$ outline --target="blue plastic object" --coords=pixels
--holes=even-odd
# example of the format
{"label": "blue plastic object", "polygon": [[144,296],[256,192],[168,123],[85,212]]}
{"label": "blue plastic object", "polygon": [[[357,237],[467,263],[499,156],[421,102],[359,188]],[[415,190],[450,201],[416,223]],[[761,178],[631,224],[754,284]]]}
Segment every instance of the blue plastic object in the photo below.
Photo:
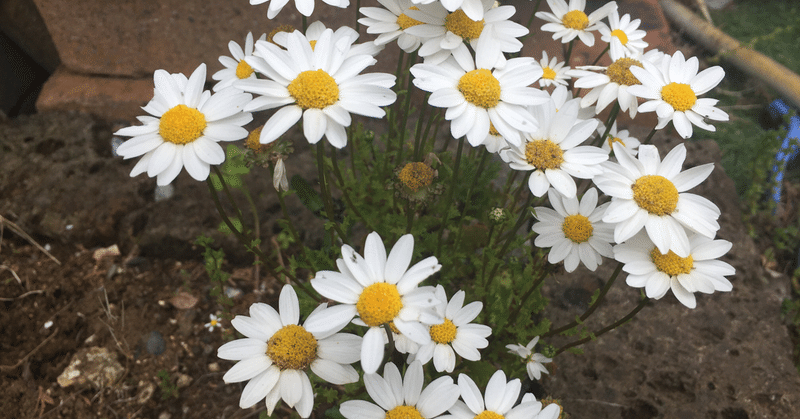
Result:
{"label": "blue plastic object", "polygon": [[[775,203],[780,203],[782,191],[782,183],[789,162],[800,154],[800,116],[796,115],[791,117],[787,130],[787,134],[782,140],[781,146],[775,157],[775,162],[772,170],[776,183],[772,194],[772,198]],[[770,116],[778,120],[782,120],[785,115],[789,114],[792,110],[782,99],[777,99],[768,104],[768,109]]]}

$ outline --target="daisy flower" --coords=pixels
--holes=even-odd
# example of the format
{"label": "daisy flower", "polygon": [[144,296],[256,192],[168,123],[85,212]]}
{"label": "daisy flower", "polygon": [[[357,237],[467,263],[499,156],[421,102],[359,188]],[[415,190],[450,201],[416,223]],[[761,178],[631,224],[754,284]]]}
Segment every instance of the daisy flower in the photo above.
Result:
{"label": "daisy flower", "polygon": [[659,251],[646,234],[640,233],[627,241],[614,247],[615,258],[624,264],[623,270],[629,274],[626,281],[629,286],[636,288],[644,288],[648,298],[660,299],[671,289],[676,298],[685,306],[692,309],[696,307],[695,291],[710,294],[716,291],[728,292],[732,290],[732,285],[725,276],[735,275],[735,269],[728,263],[718,260],[731,249],[732,243],[725,240],[715,240],[699,235],[693,235],[689,240],[689,254],[685,257],[681,257],[670,251],[665,254]]}
{"label": "daisy flower", "polygon": [[[557,400],[551,399],[543,399],[541,402],[544,407],[536,416],[535,419],[559,419],[561,416],[562,407],[560,405]],[[522,403],[531,402],[537,402],[536,397],[531,393],[526,393],[521,400]]]}
{"label": "daisy flower", "polygon": [[458,383],[461,393],[461,400],[457,401],[448,411],[454,419],[516,418],[535,418],[542,410],[542,403],[530,398],[515,406],[521,392],[521,383],[518,378],[507,382],[505,374],[502,370],[498,370],[492,375],[485,389],[485,395],[482,395],[480,390],[472,379],[464,374],[459,374]]}
{"label": "daisy flower", "polygon": [[609,26],[601,22],[599,30],[601,34],[601,40],[610,44],[610,51],[614,52],[616,56],[625,56],[629,57],[641,55],[643,51],[649,44],[643,40],[647,32],[638,29],[641,23],[640,19],[631,20],[630,14],[626,14],[620,18],[617,9],[608,14]]}
{"label": "daisy flower", "polygon": [[246,61],[261,74],[267,76],[271,80],[242,80],[235,83],[234,87],[261,95],[247,105],[248,112],[279,108],[266,123],[261,132],[260,143],[265,144],[273,142],[302,118],[304,135],[311,145],[317,143],[324,135],[334,147],[343,148],[347,141],[345,127],[351,124],[351,113],[378,118],[385,116],[385,111],[379,107],[394,103],[396,95],[391,89],[395,81],[395,76],[383,73],[359,74],[365,68],[377,62],[370,54],[347,56],[353,38],[336,38],[332,29],[326,29],[320,36],[313,49],[305,36],[298,31],[288,34],[285,51],[275,44],[263,41],[256,42],[256,48],[259,56],[246,57]]}
{"label": "daisy flower", "polygon": [[608,67],[598,66],[581,66],[569,71],[569,75],[575,78],[575,88],[592,88],[581,100],[581,106],[585,108],[597,103],[595,112],[599,113],[616,100],[623,112],[628,111],[631,118],[636,116],[638,105],[637,97],[629,93],[629,87],[640,83],[629,68],[634,67],[641,67],[644,61],[651,60],[658,57],[660,53],[653,49],[648,54],[631,57],[627,57],[611,52],[610,56],[613,62]]}
{"label": "daisy flower", "polygon": [[438,417],[454,405],[459,396],[459,386],[453,383],[453,378],[446,376],[440,377],[432,382],[423,389],[424,377],[422,365],[418,362],[414,362],[409,365],[403,378],[394,363],[386,363],[383,377],[377,374],[364,374],[364,383],[368,394],[376,404],[361,400],[349,400],[341,404],[339,411],[346,419],[364,419],[407,418],[432,419]]}
{"label": "daisy flower", "polygon": [[170,74],[164,70],[157,70],[154,74],[154,98],[142,109],[151,115],[136,118],[144,125],[126,127],[116,131],[115,135],[134,137],[119,146],[115,152],[125,159],[142,156],[131,172],[131,178],[145,172],[150,177],[157,177],[157,185],[163,186],[172,182],[184,166],[191,177],[199,181],[207,180],[211,164],[218,165],[224,161],[225,154],[218,141],[236,141],[247,137],[248,131],[242,127],[253,119],[249,112],[241,112],[245,105],[252,99],[251,95],[236,89],[224,89],[214,94],[202,90],[206,79],[206,65],[201,63],[188,79],[182,74]]}
{"label": "daisy flower", "polygon": [[685,138],[692,137],[693,125],[709,131],[715,131],[715,127],[705,122],[704,118],[716,121],[728,121],[728,114],[716,107],[718,100],[709,98],[697,98],[719,84],[724,77],[724,70],[719,66],[710,67],[698,73],[699,60],[693,56],[686,61],[681,51],[677,51],[672,57],[666,55],[659,66],[643,61],[644,68],[632,67],[631,71],[640,82],[641,86],[631,86],[628,90],[629,94],[649,100],[639,106],[638,111],[643,112],[657,111],[658,119],[657,129],[661,129],[671,121],[679,135]]}
{"label": "daisy flower", "polygon": [[[359,35],[355,30],[347,26],[343,26],[336,30],[333,35],[332,44],[336,45],[340,39],[346,39],[348,44],[350,44],[350,48],[346,57],[365,54],[375,57],[385,47],[377,45],[373,42],[369,42],[361,44],[354,44]],[[306,30],[305,35],[313,51],[315,49],[315,45],[327,28],[321,21],[315,21],[310,24]],[[288,44],[288,38],[292,31],[282,31],[276,33],[272,39],[273,42],[287,50]]]}
{"label": "daisy flower", "polygon": [[542,31],[554,32],[552,38],[556,40],[561,39],[563,43],[568,43],[577,37],[586,45],[590,47],[594,45],[594,36],[591,32],[599,29],[602,25],[600,21],[618,8],[615,1],[607,3],[587,16],[584,11],[586,0],[570,0],[569,5],[563,0],[546,0],[552,12],[536,12],[535,16],[548,22],[541,27]]}
{"label": "daisy flower", "polygon": [[219,317],[214,314],[209,314],[209,316],[210,322],[205,324],[204,327],[208,329],[209,332],[213,332],[215,328],[220,327],[218,328],[222,329],[221,320]]}
{"label": "daisy flower", "polygon": [[543,364],[552,362],[552,360],[539,353],[535,353],[532,351],[539,340],[539,336],[537,336],[529,342],[527,346],[523,346],[520,344],[510,344],[505,347],[509,349],[509,353],[515,354],[523,358],[523,362],[525,362],[528,376],[532,380],[540,380],[542,372],[543,374],[550,374]]}
{"label": "daisy flower", "polygon": [[[298,12],[307,17],[313,13],[315,5],[313,0],[295,0],[295,5]],[[273,19],[282,9],[288,2],[290,0],[272,0],[269,5],[267,15],[268,19]],[[335,7],[346,8],[349,6],[349,0],[322,0],[327,4]],[[250,0],[250,5],[258,5],[271,0]]]}
{"label": "daisy flower", "polygon": [[314,394],[306,371],[310,368],[318,377],[333,384],[340,385],[359,381],[359,375],[350,364],[357,361],[361,338],[353,334],[338,333],[348,322],[329,314],[334,309],[321,305],[310,314],[303,325],[299,325],[299,303],[296,293],[290,285],[284,285],[279,298],[279,312],[262,302],[251,305],[248,316],[237,315],[230,324],[246,337],[229,342],[218,348],[218,356],[223,359],[238,361],[222,378],[227,383],[249,381],[243,390],[239,404],[241,408],[248,408],[262,400],[266,400],[267,413],[271,415],[278,401],[282,399],[289,407],[294,407],[302,418],[308,418],[314,405]]}
{"label": "daisy flower", "polygon": [[601,221],[608,203],[597,207],[598,195],[596,188],[590,188],[579,201],[577,197],[566,198],[551,188],[548,192],[549,201],[554,208],[536,207],[534,215],[539,222],[533,225],[532,230],[538,234],[533,244],[540,248],[551,247],[548,257],[548,261],[553,264],[563,261],[567,272],[573,272],[581,261],[590,271],[595,271],[598,265],[602,264],[602,255],[609,258],[613,257],[612,247],[610,243],[613,239],[613,227]]}
{"label": "daisy flower", "polygon": [[494,127],[490,122],[489,131],[485,139],[480,143],[485,146],[487,151],[491,153],[496,153],[508,145],[505,139]]}
{"label": "daisy flower", "polygon": [[371,7],[363,7],[359,9],[360,13],[367,17],[357,20],[361,24],[367,26],[367,34],[377,34],[378,36],[373,42],[377,45],[384,45],[396,39],[399,47],[407,53],[411,53],[419,48],[424,38],[410,34],[406,30],[411,27],[424,24],[408,16],[404,13],[412,8],[416,10],[418,8],[409,0],[377,0],[385,8]]}
{"label": "daisy flower", "polygon": [[[255,79],[256,75],[253,69],[243,58],[253,55],[254,49],[254,40],[252,32],[248,32],[246,37],[244,50],[239,44],[234,41],[230,41],[228,46],[233,58],[226,56],[220,56],[219,61],[225,68],[212,75],[212,79],[219,81],[211,88],[215,92],[228,87],[232,86],[235,81],[243,79]],[[266,40],[266,34],[262,34],[258,40]]]}
{"label": "daisy flower", "polygon": [[542,74],[541,70],[534,66],[532,58],[511,58],[502,69],[494,69],[494,61],[484,58],[481,53],[483,45],[480,45],[475,62],[470,55],[451,58],[438,65],[434,65],[426,63],[416,64],[410,70],[414,77],[413,84],[422,90],[432,92],[428,102],[431,106],[447,108],[444,118],[451,121],[451,134],[457,139],[465,135],[472,146],[479,146],[486,138],[491,126],[511,144],[521,144],[521,132],[533,132],[537,127],[537,121],[524,106],[541,104],[548,101],[549,95],[537,89],[530,87]]}
{"label": "daisy flower", "polygon": [[436,286],[436,297],[441,302],[434,307],[436,313],[445,319],[442,324],[430,326],[429,332],[432,340],[421,347],[409,360],[419,360],[423,365],[433,359],[436,371],[440,372],[445,371],[449,373],[453,372],[456,360],[455,353],[466,359],[472,361],[480,361],[480,354],[478,350],[488,347],[487,338],[491,333],[491,328],[485,325],[475,324],[470,324],[478,315],[483,307],[481,302],[473,302],[463,307],[465,292],[461,290],[455,293],[448,303],[444,288],[440,285]]}
{"label": "daisy flower", "polygon": [[[440,2],[417,5],[418,10],[406,10],[406,16],[425,24],[408,27],[405,32],[424,39],[418,53],[426,64],[438,65],[452,55],[470,53],[465,43],[469,43],[473,50],[483,49],[480,53],[485,55],[490,66],[502,67],[505,60],[503,53],[515,53],[521,50],[522,44],[517,38],[527,35],[529,31],[523,26],[508,19],[515,14],[515,8],[511,6],[494,7],[495,0],[480,0],[484,13],[483,19],[475,20],[468,17],[463,9],[449,13]],[[486,48],[480,48],[478,44],[486,44]]]}
{"label": "daisy flower", "polygon": [[565,103],[560,109],[556,110],[555,102],[551,100],[544,104],[532,108],[532,114],[539,123],[538,129],[530,134],[525,134],[525,141],[519,145],[511,145],[500,152],[500,156],[513,170],[532,171],[528,181],[529,190],[537,197],[543,196],[551,186],[564,196],[570,198],[576,195],[577,187],[573,177],[588,179],[603,172],[599,165],[608,159],[608,154],[597,147],[579,145],[591,136],[598,124],[597,120],[578,120],[579,99],[573,99]]}
{"label": "daisy flower", "polygon": [[713,162],[680,172],[686,155],[684,144],[679,144],[668,153],[662,161],[656,147],[652,145],[640,145],[637,159],[628,154],[620,144],[614,142],[613,147],[618,163],[608,163],[603,174],[595,177],[594,182],[601,191],[612,198],[602,221],[615,224],[614,239],[618,244],[626,241],[644,228],[661,253],[665,254],[670,250],[682,258],[690,255],[689,239],[684,227],[712,239],[719,229],[718,219],[720,215],[719,208],[706,198],[685,192],[699,184],[709,176],[713,169]]}
{"label": "daisy flower", "polygon": [[374,374],[382,362],[386,335],[382,326],[388,323],[394,326],[399,332],[422,346],[432,340],[425,325],[440,324],[443,320],[430,308],[438,303],[433,286],[418,287],[418,284],[442,268],[435,257],[431,256],[409,268],[414,246],[413,235],[404,235],[398,240],[387,257],[384,245],[378,233],[372,232],[366,239],[363,257],[347,244],[342,247],[342,259],[337,260],[338,271],[319,271],[311,281],[312,287],[323,296],[343,304],[332,307],[339,310],[338,315],[348,322],[358,315],[356,322],[369,327],[360,350],[362,368],[366,374]]}
{"label": "daisy flower", "polygon": [[559,85],[566,86],[570,77],[567,73],[570,69],[569,65],[565,67],[565,62],[558,62],[557,57],[552,57],[548,62],[548,56],[546,51],[542,51],[542,58],[536,65],[542,69],[543,73],[542,77],[539,80],[539,87],[545,87]]}
{"label": "daisy flower", "polygon": [[[640,141],[633,137],[631,137],[628,130],[617,130],[617,123],[615,120],[606,138],[602,142],[601,148],[608,153],[612,153],[612,144],[619,143],[627,152],[633,156],[636,156]],[[602,136],[605,132],[606,127],[603,125],[599,125],[597,129],[598,135]]]}

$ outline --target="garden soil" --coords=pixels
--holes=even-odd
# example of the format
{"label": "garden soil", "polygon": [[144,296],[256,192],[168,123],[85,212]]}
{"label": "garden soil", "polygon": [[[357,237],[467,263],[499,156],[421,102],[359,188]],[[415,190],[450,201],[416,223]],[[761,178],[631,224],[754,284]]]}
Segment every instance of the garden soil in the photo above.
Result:
{"label": "garden soil", "polygon": [[[219,223],[205,184],[191,180],[184,172],[177,178],[171,198],[156,190],[154,178],[128,176],[134,162],[112,156],[112,127],[85,114],[52,112],[0,121],[0,213],[7,221],[0,229],[0,366],[0,418],[256,418],[264,405],[242,410],[237,406],[243,385],[223,383],[222,376],[233,363],[216,358],[216,350],[228,336],[218,328],[211,332],[203,326],[221,308],[210,294],[212,285],[201,261],[202,249],[192,243],[199,234],[209,235],[229,254],[224,269],[232,273],[224,291],[233,298],[232,314],[245,314],[253,302],[276,304],[281,282],[254,269],[251,257],[237,249],[232,240],[215,231]],[[792,418],[800,411],[800,381],[791,360],[792,346],[780,313],[780,302],[789,295],[787,277],[763,269],[759,252],[745,229],[733,184],[718,164],[712,178],[694,191],[709,198],[722,209],[720,237],[734,242],[734,249],[723,259],[737,267],[733,292],[699,296],[698,309],[688,311],[670,295],[649,305],[634,321],[588,345],[584,355],[565,354],[552,363],[538,390],[560,399],[571,418],[705,418],[709,419]],[[607,263],[597,272],[555,276],[542,289],[552,302],[548,317],[559,325],[582,313],[593,291],[605,281],[612,267]],[[280,211],[269,175],[251,175],[265,251],[282,261],[288,256],[277,251],[274,240]],[[639,294],[619,280],[596,318],[599,325],[618,317],[634,306]],[[312,246],[322,245],[322,224],[295,199],[289,202],[291,216],[303,227],[303,240]],[[689,142],[687,167],[720,159],[719,150],[713,142]],[[298,152],[286,163],[290,174],[302,174],[315,185],[315,173],[309,151],[298,141]],[[88,381],[68,372],[72,369],[96,367],[99,372]],[[657,142],[665,152],[677,143],[660,133]],[[274,417],[290,417],[290,411],[280,407]],[[30,236],[31,241],[18,234],[11,223]],[[53,258],[32,244],[32,240],[47,249]]]}

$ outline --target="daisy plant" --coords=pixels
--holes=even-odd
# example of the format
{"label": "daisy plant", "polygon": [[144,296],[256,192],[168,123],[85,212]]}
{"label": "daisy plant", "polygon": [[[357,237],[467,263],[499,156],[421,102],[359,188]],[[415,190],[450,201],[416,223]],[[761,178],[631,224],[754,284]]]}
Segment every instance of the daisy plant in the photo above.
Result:
{"label": "daisy plant", "polygon": [[[238,385],[239,408],[263,410],[274,417],[417,418],[555,418],[562,414],[561,405],[538,400],[526,390],[534,380],[547,390],[557,362],[580,346],[618,327],[658,299],[674,298],[688,308],[702,310],[702,294],[732,291],[734,268],[723,260],[732,243],[717,237],[721,212],[712,201],[690,192],[711,175],[713,163],[684,168],[687,151],[682,143],[668,151],[651,144],[673,134],[664,128],[671,122],[680,138],[692,137],[694,126],[714,131],[709,122],[729,119],[706,94],[725,76],[721,67],[702,68],[698,58],[649,50],[639,18],[620,14],[613,0],[587,12],[585,0],[549,0],[521,26],[514,7],[489,0],[382,0],[354,11],[348,0],[294,0],[301,27],[272,24],[277,29],[256,39],[251,31],[227,42],[230,56],[219,57],[212,91],[203,90],[209,74],[201,62],[189,76],[156,70],[153,97],[136,123],[115,133],[130,138],[115,149],[124,160],[140,157],[130,170],[179,189],[191,180],[204,181],[221,220],[219,232],[235,237],[253,257],[253,283],[237,278],[237,287],[258,293],[250,298],[228,298],[222,293],[231,276],[223,270],[224,252],[202,237],[207,272],[229,323],[217,357],[232,362],[222,381]],[[543,289],[552,290],[592,271],[607,277],[572,321],[553,325]],[[629,313],[602,327],[590,321],[621,274],[627,275],[624,290],[635,303]],[[561,51],[535,49],[537,57],[526,56],[525,35],[543,30],[564,44]],[[569,60],[576,38],[599,60],[586,66]],[[319,9],[354,19],[352,26],[307,20]],[[273,20],[289,0],[249,0]],[[265,229],[263,199],[275,193],[279,221]],[[306,143],[311,144],[317,170],[306,170]],[[655,111],[656,126],[637,118]],[[636,125],[652,130],[641,142]],[[221,327],[213,314],[205,328]],[[617,121],[621,110],[633,121]],[[393,74],[368,69],[394,68]]]}

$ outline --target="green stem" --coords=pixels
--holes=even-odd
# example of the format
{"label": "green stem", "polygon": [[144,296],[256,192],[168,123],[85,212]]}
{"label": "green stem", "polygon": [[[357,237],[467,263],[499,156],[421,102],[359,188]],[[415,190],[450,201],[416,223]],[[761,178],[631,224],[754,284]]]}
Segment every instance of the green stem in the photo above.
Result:
{"label": "green stem", "polygon": [[[245,184],[242,191],[250,207],[251,211],[253,215],[254,223],[254,234],[257,239],[260,239],[260,222],[256,206],[249,192],[249,191]],[[259,256],[255,253],[254,268],[254,278],[257,282],[260,277],[260,269]],[[260,251],[260,244],[258,247]]]}
{"label": "green stem", "polygon": [[552,329],[541,336],[544,338],[557,335],[572,328],[577,326],[590,317],[602,302],[605,296],[617,278],[621,271],[624,264],[620,262],[613,273],[600,292],[597,298],[583,314],[576,320],[556,329]]}
{"label": "green stem", "polygon": [[[404,103],[402,107],[402,121],[400,127],[401,130],[398,139],[398,157],[396,161],[399,165],[403,160],[404,146],[406,138],[407,123],[410,112],[411,93],[413,85],[413,78],[408,70],[415,60],[416,58],[416,51],[408,56],[407,66],[405,66],[406,70],[407,83],[406,84],[406,94],[404,99]],[[421,114],[419,118],[422,118]]]}
{"label": "green stem", "polygon": [[602,335],[618,327],[632,319],[635,315],[645,307],[650,298],[644,297],[636,307],[624,317],[608,326],[587,337],[570,343],[560,348],[556,351],[554,356],[556,356],[568,349],[581,345]]}
{"label": "green stem", "polygon": [[308,26],[307,23],[307,17],[304,15],[302,15],[302,31],[305,36],[305,34]]}
{"label": "green stem", "polygon": [[[224,209],[223,209],[216,190],[213,185],[210,176],[206,182],[210,192],[213,201],[217,210],[223,221],[233,233],[240,243],[249,249],[263,261],[269,260],[260,249],[250,247],[250,240],[234,226]],[[280,272],[291,280],[294,285],[300,288],[315,301],[320,301],[320,297],[312,292],[291,273],[284,269]],[[280,278],[280,275],[275,270],[264,262],[264,266],[268,273],[275,278]],[[224,181],[220,175],[220,180],[224,185]],[[217,169],[213,165],[212,168]]]}
{"label": "green stem", "polygon": [[466,137],[461,137],[458,143],[457,152],[451,182],[450,190],[448,194],[448,198],[445,205],[445,210],[442,216],[442,222],[438,233],[437,254],[441,254],[443,242],[443,236],[445,228],[448,223],[448,213],[453,201],[456,187],[458,184],[458,174],[462,157],[464,141]]}
{"label": "green stem", "polygon": [[575,41],[573,38],[573,40],[569,42],[569,45],[567,51],[565,55],[565,66],[569,66],[569,60],[570,60],[573,49],[574,41]]}
{"label": "green stem", "polygon": [[656,131],[657,131],[655,127],[654,127],[645,139],[645,140],[640,143],[643,144],[649,144],[652,138]]}
{"label": "green stem", "polygon": [[[505,238],[501,239],[503,241],[503,245],[497,257],[498,260],[502,260],[508,250],[508,248],[512,242],[516,233],[522,225],[529,214],[526,214],[526,209],[532,202],[533,197],[531,194],[520,212],[520,214],[512,230],[508,232]],[[496,263],[493,267],[489,275],[487,282],[487,287],[491,284],[500,265],[500,263]]]}
{"label": "green stem", "polygon": [[613,106],[605,125],[605,129],[603,134],[600,138],[600,144],[601,146],[608,136],[615,121],[618,115],[620,108],[619,102],[615,100],[614,106]]}
{"label": "green stem", "polygon": [[460,227],[469,205],[471,196],[477,184],[488,157],[490,153],[483,147],[481,147],[482,154],[477,171],[473,180],[473,181],[468,190],[464,201],[464,205],[457,221],[455,225],[458,226],[458,231],[456,239],[455,239],[453,248],[457,249],[464,230],[464,228]]}
{"label": "green stem", "polygon": [[605,47],[605,48],[596,58],[592,63],[591,65],[593,66],[597,64],[604,54],[609,51],[610,47],[610,44]]}
{"label": "green stem", "polygon": [[334,149],[333,148],[331,157],[334,174],[339,184],[338,186],[348,206],[359,219],[370,231],[376,231],[363,216],[358,209],[353,203],[345,183],[338,164],[338,150]]}
{"label": "green stem", "polygon": [[356,13],[355,20],[355,29],[356,33],[360,33],[360,23],[358,22],[359,18],[359,12],[361,8],[361,0],[356,0],[355,15]]}
{"label": "green stem", "polygon": [[286,219],[290,232],[295,243],[297,243],[300,245],[302,256],[306,262],[314,269],[317,270],[312,264],[311,260],[308,256],[306,250],[306,246],[301,243],[296,229],[293,222],[289,215],[287,207],[285,203],[285,195],[288,193],[284,191],[279,191],[277,195],[278,195],[279,201],[284,219]]}
{"label": "green stem", "polygon": [[509,318],[513,319],[517,318],[521,311],[525,301],[529,298],[532,293],[542,284],[548,273],[547,269],[542,269],[539,278],[533,282],[528,290],[519,300],[518,306],[514,312]]}
{"label": "green stem", "polygon": [[347,238],[337,220],[335,220],[331,194],[326,181],[326,174],[324,168],[324,163],[325,143],[321,139],[317,144],[316,150],[317,156],[318,175],[327,217],[336,232],[340,237],[343,242],[346,242]]}

